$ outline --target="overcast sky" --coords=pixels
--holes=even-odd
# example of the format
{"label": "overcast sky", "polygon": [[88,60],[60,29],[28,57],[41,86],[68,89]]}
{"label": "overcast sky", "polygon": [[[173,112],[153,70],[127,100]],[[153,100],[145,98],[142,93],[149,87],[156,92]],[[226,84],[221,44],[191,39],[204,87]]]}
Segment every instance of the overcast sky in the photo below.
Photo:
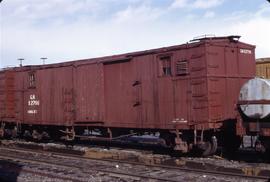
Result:
{"label": "overcast sky", "polygon": [[60,62],[122,53],[180,44],[187,42],[197,36],[208,34],[213,34],[217,36],[224,35],[241,35],[241,41],[256,45],[256,57],[270,57],[270,4],[265,0],[3,0],[0,4],[0,31],[1,35],[0,54],[0,68],[3,67],[18,65],[18,58],[25,58],[24,64],[42,64],[41,57],[48,57],[47,63]]}

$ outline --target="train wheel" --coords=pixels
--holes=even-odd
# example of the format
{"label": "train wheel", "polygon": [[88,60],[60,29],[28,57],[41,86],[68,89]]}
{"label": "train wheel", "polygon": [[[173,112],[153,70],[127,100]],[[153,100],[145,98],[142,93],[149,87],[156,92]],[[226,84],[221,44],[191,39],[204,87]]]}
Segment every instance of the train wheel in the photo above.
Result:
{"label": "train wheel", "polygon": [[73,127],[69,130],[69,128],[66,128],[65,133],[65,135],[63,137],[64,140],[69,141],[74,141],[75,137],[75,131]]}
{"label": "train wheel", "polygon": [[175,145],[175,136],[173,134],[169,133],[161,133],[160,136],[161,139],[163,139],[166,146],[167,147],[171,147],[172,149]]}
{"label": "train wheel", "polygon": [[223,138],[222,148],[225,155],[230,157],[234,157],[234,156],[238,150],[242,142],[242,137],[234,135],[228,135]]}
{"label": "train wheel", "polygon": [[4,128],[0,128],[0,138],[4,138],[5,132],[4,133],[5,129]]}
{"label": "train wheel", "polygon": [[5,132],[5,125],[6,124],[2,123],[0,129],[0,137],[3,138],[4,138]]}
{"label": "train wheel", "polygon": [[29,140],[33,139],[32,138],[32,136],[29,130],[25,130],[23,134],[24,139]]}
{"label": "train wheel", "polygon": [[214,155],[216,153],[218,146],[218,142],[216,136],[212,136],[211,141],[211,148],[210,155]]}
{"label": "train wheel", "polygon": [[266,162],[270,162],[270,148],[268,148],[265,153],[264,156]]}
{"label": "train wheel", "polygon": [[202,154],[200,154],[204,157],[206,157],[210,155],[211,153],[212,146],[210,142],[205,142],[204,144],[199,147],[202,151]]}
{"label": "train wheel", "polygon": [[217,140],[215,136],[213,136],[211,140],[212,141],[209,141],[205,142],[204,147],[202,152],[202,156],[205,157],[210,156],[215,154],[217,150]]}
{"label": "train wheel", "polygon": [[12,129],[11,134],[12,139],[13,138],[17,138],[18,136],[18,131],[16,126]]}
{"label": "train wheel", "polygon": [[264,149],[263,158],[265,162],[270,162],[270,137],[260,137],[260,141],[262,146],[263,146]]}
{"label": "train wheel", "polygon": [[236,125],[236,121],[234,120],[229,120],[222,123],[224,124],[220,132],[218,132],[218,138],[219,146],[223,147],[222,148],[222,153],[229,157],[235,157],[235,155],[239,148],[241,144],[243,139],[242,137],[237,135]]}
{"label": "train wheel", "polygon": [[32,135],[33,140],[36,141],[41,141],[42,140],[42,136],[37,130],[33,130]]}
{"label": "train wheel", "polygon": [[199,154],[204,157],[210,156],[215,154],[216,153],[218,144],[217,143],[217,138],[214,136],[212,136],[211,140],[198,144]]}
{"label": "train wheel", "polygon": [[48,133],[44,131],[41,133],[42,139],[43,140],[47,140],[45,141],[50,140],[50,137]]}

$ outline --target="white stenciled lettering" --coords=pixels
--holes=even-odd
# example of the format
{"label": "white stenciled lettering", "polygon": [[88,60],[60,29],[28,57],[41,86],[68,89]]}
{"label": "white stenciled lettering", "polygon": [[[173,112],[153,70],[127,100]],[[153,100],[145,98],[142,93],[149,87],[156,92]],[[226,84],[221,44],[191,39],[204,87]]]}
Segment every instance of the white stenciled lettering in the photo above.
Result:
{"label": "white stenciled lettering", "polygon": [[36,98],[35,94],[31,94],[29,97],[28,105],[31,106],[39,106],[40,105],[40,101],[36,99]]}
{"label": "white stenciled lettering", "polygon": [[[37,98],[35,94],[31,94],[30,96],[29,94],[29,99],[27,104],[29,104],[27,105],[31,107],[31,108],[35,106],[39,106],[40,104],[40,102]],[[28,112],[26,113],[31,114],[36,114],[39,112],[35,109],[31,109],[26,111]]]}
{"label": "white stenciled lettering", "polygon": [[30,100],[35,100],[35,95],[33,94],[30,95]]}
{"label": "white stenciled lettering", "polygon": [[245,54],[252,54],[252,51],[248,49],[240,49],[240,53]]}
{"label": "white stenciled lettering", "polygon": [[28,100],[28,105],[31,106],[39,106],[39,102],[40,104],[39,100],[30,100],[29,102]]}
{"label": "white stenciled lettering", "polygon": [[27,113],[30,114],[37,114],[37,110],[27,110]]}

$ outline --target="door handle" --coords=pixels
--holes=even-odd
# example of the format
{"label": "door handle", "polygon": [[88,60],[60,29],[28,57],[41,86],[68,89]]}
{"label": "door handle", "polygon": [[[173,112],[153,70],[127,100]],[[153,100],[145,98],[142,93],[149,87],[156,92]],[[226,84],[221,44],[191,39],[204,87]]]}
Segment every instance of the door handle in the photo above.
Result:
{"label": "door handle", "polygon": [[138,106],[142,104],[138,101],[136,101],[133,105],[133,107],[137,107]]}
{"label": "door handle", "polygon": [[133,87],[137,85],[141,84],[141,82],[137,80],[133,82],[135,83],[132,84]]}

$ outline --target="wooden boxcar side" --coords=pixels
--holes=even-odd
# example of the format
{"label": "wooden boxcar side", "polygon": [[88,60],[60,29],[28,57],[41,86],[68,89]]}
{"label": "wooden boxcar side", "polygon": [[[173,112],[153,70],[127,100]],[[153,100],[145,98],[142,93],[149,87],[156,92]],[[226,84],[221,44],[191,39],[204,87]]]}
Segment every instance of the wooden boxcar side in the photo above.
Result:
{"label": "wooden boxcar side", "polygon": [[[197,130],[203,134],[204,130],[208,131],[208,139],[215,135],[215,129],[222,128],[228,120],[236,124],[237,112],[236,107],[240,88],[244,82],[255,76],[255,47],[238,41],[231,37],[222,37],[218,38],[208,38],[186,44],[120,55],[55,64],[15,68],[10,71],[0,72],[0,98],[1,102],[0,111],[1,121],[19,123],[29,126],[35,125],[42,126],[58,126],[63,128],[69,127],[82,133],[86,128],[99,128],[108,129],[111,136],[111,129],[127,129],[124,133],[134,129],[146,131],[161,131],[161,137],[167,138],[172,136],[177,138],[175,143],[184,151],[188,150],[189,142],[198,140],[196,134]],[[182,130],[189,140],[181,142],[178,130]],[[166,137],[162,132],[166,131]]]}
{"label": "wooden boxcar side", "polygon": [[255,47],[250,45],[245,44],[240,42],[234,43],[227,42],[226,44],[217,42],[218,43],[210,44],[206,47],[207,61],[207,82],[208,101],[209,113],[208,117],[209,127],[213,122],[212,127],[216,124],[213,123],[221,123],[227,120],[233,120],[237,117],[237,113],[236,106],[238,101],[239,93],[241,86],[249,79],[255,77]]}
{"label": "wooden boxcar side", "polygon": [[[142,52],[104,58],[43,66],[33,66],[23,70],[17,69],[17,85],[17,94],[18,109],[25,111],[16,119],[28,124],[57,125],[71,126],[76,125],[80,126],[87,125],[94,126],[136,128],[169,129],[173,129],[175,121],[183,121],[181,129],[192,129],[196,124],[200,128],[216,128],[221,127],[223,121],[236,118],[235,106],[240,88],[244,81],[254,76],[254,47],[240,42],[230,42],[227,38],[220,41],[204,41],[196,43]],[[252,50],[251,54],[240,53],[241,50]]]}
{"label": "wooden boxcar side", "polygon": [[256,62],[256,76],[267,79],[270,79],[270,58],[260,58],[262,59],[257,59]]}

